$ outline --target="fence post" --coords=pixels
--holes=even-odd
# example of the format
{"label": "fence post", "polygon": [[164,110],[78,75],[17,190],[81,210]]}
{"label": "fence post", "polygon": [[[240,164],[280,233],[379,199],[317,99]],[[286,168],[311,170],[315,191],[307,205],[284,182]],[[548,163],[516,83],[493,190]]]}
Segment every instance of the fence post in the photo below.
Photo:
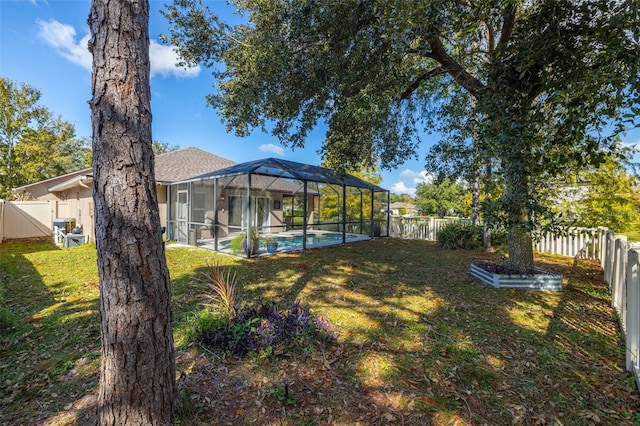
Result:
{"label": "fence post", "polygon": [[640,259],[637,249],[632,249],[628,251],[627,284],[627,304],[626,317],[627,329],[625,334],[626,338],[626,370],[635,372],[637,384],[640,388],[640,381],[638,365],[639,342],[640,328]]}
{"label": "fence post", "polygon": [[4,238],[4,205],[5,201],[4,200],[0,200],[0,243],[3,242]]}
{"label": "fence post", "polygon": [[626,307],[624,302],[624,298],[626,294],[625,286],[626,282],[626,269],[625,267],[628,259],[627,250],[627,245],[626,236],[616,236],[614,241],[613,266],[611,283],[612,305],[618,312],[623,332],[626,328],[626,322],[625,311]]}
{"label": "fence post", "polygon": [[604,275],[604,279],[607,284],[611,287],[612,279],[612,275],[614,255],[614,245],[615,233],[609,230],[606,234],[605,245],[605,260],[603,265]]}
{"label": "fence post", "polygon": [[599,227],[598,230],[598,257],[600,260],[600,265],[604,268],[606,252],[606,242],[607,228]]}

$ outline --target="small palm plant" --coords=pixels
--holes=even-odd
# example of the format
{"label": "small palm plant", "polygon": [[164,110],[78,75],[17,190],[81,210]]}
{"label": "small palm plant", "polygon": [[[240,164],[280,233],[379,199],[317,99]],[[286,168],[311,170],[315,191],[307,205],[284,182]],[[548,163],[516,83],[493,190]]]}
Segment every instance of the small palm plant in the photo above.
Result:
{"label": "small palm plant", "polygon": [[218,308],[230,318],[234,317],[237,300],[237,273],[230,268],[226,269],[217,264],[208,267],[207,271],[203,273],[203,275],[198,281],[205,284],[207,292],[202,297],[209,302],[204,305],[214,308]]}

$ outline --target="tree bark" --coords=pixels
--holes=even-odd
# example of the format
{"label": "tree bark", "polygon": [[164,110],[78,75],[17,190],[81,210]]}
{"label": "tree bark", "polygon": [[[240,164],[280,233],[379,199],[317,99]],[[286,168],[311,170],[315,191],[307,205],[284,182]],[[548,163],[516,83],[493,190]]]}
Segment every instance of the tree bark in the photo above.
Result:
{"label": "tree bark", "polygon": [[479,207],[480,209],[480,182],[481,178],[480,155],[478,128],[476,106],[477,101],[473,97],[471,101],[472,107],[472,118],[473,122],[472,127],[472,183],[471,187],[472,193],[472,225],[476,227],[479,223],[480,217]]}
{"label": "tree bark", "polygon": [[509,254],[509,267],[515,271],[522,273],[525,273],[534,268],[533,247],[531,233],[520,226],[514,225],[511,230],[508,236]]}
{"label": "tree bark", "polygon": [[529,192],[528,179],[525,173],[520,169],[520,164],[516,158],[507,162],[503,160],[503,167],[505,171],[505,188],[503,205],[508,214],[509,232],[508,238],[509,252],[509,266],[516,271],[523,272],[534,268],[533,247],[532,235],[527,225],[529,218],[526,207],[527,200],[529,197]]}
{"label": "tree bark", "polygon": [[[492,166],[490,158],[486,163],[485,184],[485,202],[490,203],[492,198],[491,194],[492,176]],[[492,251],[491,231],[487,223],[485,214],[483,218],[483,242],[484,250],[488,252]]]}
{"label": "tree bark", "polygon": [[92,98],[91,103],[95,220],[95,228],[100,286],[102,358],[97,422],[101,425],[169,425],[173,422],[176,387],[170,304],[170,280],[165,258],[159,218],[152,147],[149,75],[149,40],[148,33],[149,5],[147,0],[92,0],[89,22],[92,36],[89,47],[93,55]]}

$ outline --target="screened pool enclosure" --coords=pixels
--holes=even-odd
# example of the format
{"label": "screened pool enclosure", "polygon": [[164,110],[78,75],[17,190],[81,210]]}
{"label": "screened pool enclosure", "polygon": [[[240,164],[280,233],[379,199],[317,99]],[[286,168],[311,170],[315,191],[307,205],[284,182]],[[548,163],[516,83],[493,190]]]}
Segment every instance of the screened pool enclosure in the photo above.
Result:
{"label": "screened pool enclosure", "polygon": [[389,228],[389,191],[351,175],[342,176],[329,169],[273,158],[269,158],[235,165],[171,185],[169,189],[168,237],[178,242],[248,257],[269,253],[290,251],[388,236]]}

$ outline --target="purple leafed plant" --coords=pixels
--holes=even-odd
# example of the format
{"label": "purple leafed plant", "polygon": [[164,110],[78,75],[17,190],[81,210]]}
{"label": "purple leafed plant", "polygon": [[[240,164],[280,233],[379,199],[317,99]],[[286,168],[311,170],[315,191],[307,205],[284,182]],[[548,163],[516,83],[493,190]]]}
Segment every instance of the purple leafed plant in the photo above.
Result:
{"label": "purple leafed plant", "polygon": [[274,302],[265,302],[256,307],[248,306],[236,309],[235,314],[227,322],[220,325],[215,329],[200,331],[199,340],[210,349],[223,351],[241,355],[251,352],[292,352],[303,353],[308,347],[318,344],[328,344],[334,341],[337,337],[328,321],[324,318],[312,314],[309,304],[296,301],[286,309],[279,308]]}

